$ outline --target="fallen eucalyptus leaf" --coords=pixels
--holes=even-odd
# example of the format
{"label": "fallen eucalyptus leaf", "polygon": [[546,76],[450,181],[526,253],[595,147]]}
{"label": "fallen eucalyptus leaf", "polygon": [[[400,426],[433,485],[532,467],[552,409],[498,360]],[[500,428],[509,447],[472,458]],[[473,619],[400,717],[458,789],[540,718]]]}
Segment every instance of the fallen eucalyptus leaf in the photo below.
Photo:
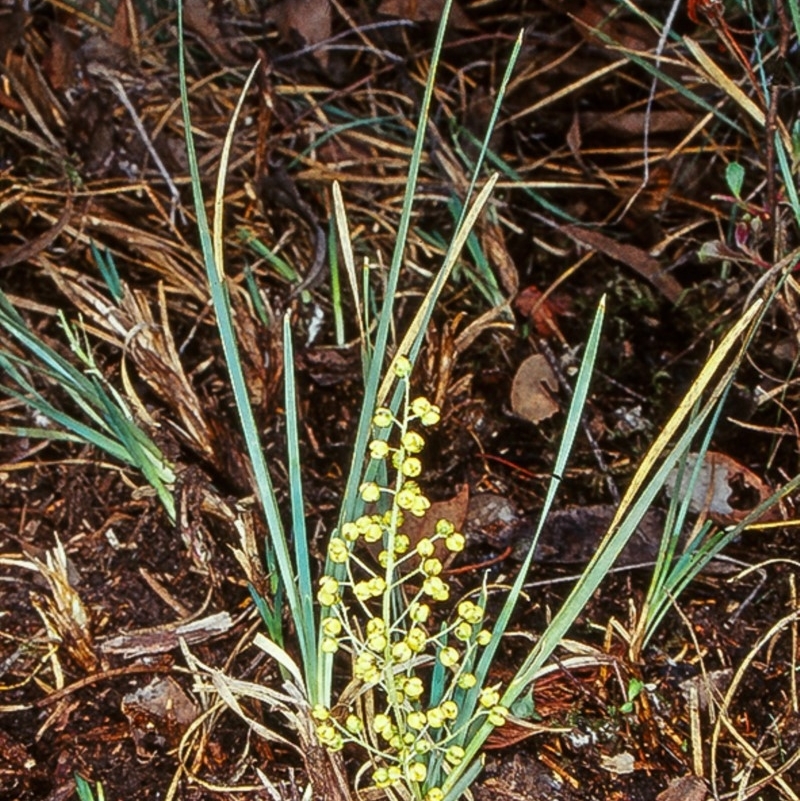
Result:
{"label": "fallen eucalyptus leaf", "polygon": [[520,366],[514,378],[511,393],[511,405],[515,414],[533,423],[538,423],[552,416],[560,409],[552,394],[558,390],[558,381],[545,357],[540,354],[535,354],[524,361]]}

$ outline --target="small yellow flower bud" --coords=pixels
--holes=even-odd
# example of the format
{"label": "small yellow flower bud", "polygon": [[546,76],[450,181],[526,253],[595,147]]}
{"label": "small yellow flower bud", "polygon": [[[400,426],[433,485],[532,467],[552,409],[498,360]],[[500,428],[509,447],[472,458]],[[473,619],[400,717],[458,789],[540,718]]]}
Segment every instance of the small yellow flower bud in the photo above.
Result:
{"label": "small yellow flower bud", "polygon": [[414,478],[420,475],[422,471],[421,461],[415,457],[409,457],[402,462],[401,471],[403,475],[410,478]]}
{"label": "small yellow flower bud", "polygon": [[408,536],[404,534],[397,534],[395,537],[394,548],[395,554],[400,555],[404,554],[410,549],[410,540]]}
{"label": "small yellow flower bud", "polygon": [[381,491],[379,486],[374,482],[366,482],[361,485],[359,491],[360,495],[363,500],[368,503],[373,503],[379,500]]}
{"label": "small yellow flower bud", "polygon": [[477,683],[477,679],[475,675],[468,672],[466,672],[459,675],[457,681],[457,685],[464,690],[468,690],[474,687]]}
{"label": "small yellow flower bud", "polygon": [[430,576],[424,580],[422,588],[424,593],[437,601],[446,601],[449,596],[449,586],[438,576]]}
{"label": "small yellow flower bud", "polygon": [[457,650],[451,646],[449,646],[442,649],[439,653],[439,661],[446,667],[453,667],[459,662],[459,654]]}
{"label": "small yellow flower bud", "polygon": [[370,522],[363,533],[365,542],[372,544],[381,541],[383,534],[383,530],[379,522]]}
{"label": "small yellow flower bud", "polygon": [[370,636],[377,634],[384,633],[386,628],[386,624],[383,618],[379,617],[372,617],[367,621],[366,630],[367,635]]}
{"label": "small yellow flower bud", "polygon": [[478,634],[476,638],[477,644],[481,646],[485,646],[489,644],[492,639],[492,635],[490,631],[486,629],[482,629]]}
{"label": "small yellow flower bud", "polygon": [[418,555],[422,558],[427,558],[432,556],[436,550],[434,544],[428,537],[423,537],[418,541],[415,549]]}
{"label": "small yellow flower bud", "polygon": [[415,497],[409,510],[411,514],[417,517],[421,517],[425,515],[431,504],[429,499],[421,494]]}
{"label": "small yellow flower bud", "polygon": [[322,629],[324,634],[331,637],[336,637],[340,635],[343,627],[341,621],[335,617],[331,616],[326,618],[322,624]]}
{"label": "small yellow flower bud", "polygon": [[407,431],[400,440],[403,447],[408,453],[413,454],[420,453],[423,449],[425,444],[425,440],[418,432],[412,431]]}
{"label": "small yellow flower bud", "polygon": [[409,613],[412,620],[417,623],[425,623],[430,615],[430,606],[427,604],[414,601],[409,608]]}
{"label": "small yellow flower bud", "polygon": [[411,511],[417,497],[416,493],[409,489],[404,487],[397,494],[395,499],[398,507],[404,510]]}
{"label": "small yellow flower bud", "polygon": [[466,754],[465,750],[460,745],[452,745],[447,750],[445,754],[445,758],[451,765],[458,766],[462,762]]}
{"label": "small yellow flower bud", "polygon": [[428,427],[436,425],[441,420],[440,410],[438,406],[432,404],[428,411],[420,417],[420,421],[423,426]]}
{"label": "small yellow flower bud", "polygon": [[417,653],[424,649],[427,639],[425,631],[417,627],[413,627],[408,633],[406,637],[406,641],[411,649],[413,651]]}
{"label": "small yellow flower bud", "polygon": [[412,781],[419,783],[424,782],[427,776],[427,769],[424,763],[416,762],[408,766],[408,778]]}
{"label": "small yellow flower bud", "polygon": [[360,718],[354,714],[349,714],[345,722],[345,729],[352,734],[359,734],[363,729],[363,724]]}
{"label": "small yellow flower bud", "polygon": [[328,637],[324,637],[321,644],[321,649],[323,653],[330,654],[337,653],[339,646],[338,640],[334,638]]}
{"label": "small yellow flower bud", "polygon": [[321,723],[327,721],[330,717],[330,712],[327,707],[321,704],[316,704],[312,709],[312,716],[317,722]]}
{"label": "small yellow flower bud", "polygon": [[449,520],[441,518],[437,522],[435,528],[435,533],[440,537],[446,537],[455,531],[454,525]]}
{"label": "small yellow flower bud", "polygon": [[482,690],[480,694],[479,701],[480,705],[485,708],[489,709],[495,706],[499,703],[500,697],[498,690],[492,687],[487,687]]}
{"label": "small yellow flower bud", "polygon": [[391,785],[387,769],[383,768],[377,768],[373,774],[373,781],[376,787],[380,789],[383,789]]}
{"label": "small yellow flower bud", "polygon": [[440,706],[442,712],[447,719],[453,720],[457,717],[458,713],[458,705],[454,701],[450,700],[445,700]]}
{"label": "small yellow flower bud", "polygon": [[339,585],[337,580],[330,576],[323,576],[317,596],[319,602],[322,606],[329,607],[336,604],[341,600],[338,593]]}
{"label": "small yellow flower bud", "polygon": [[483,609],[472,601],[466,600],[459,603],[457,610],[459,616],[469,623],[474,625],[480,622],[483,617]]}
{"label": "small yellow flower bud", "polygon": [[403,525],[404,519],[402,511],[395,509],[397,510],[387,510],[382,517],[380,517],[379,522],[388,529],[394,526],[399,529]]}
{"label": "small yellow flower bud", "polygon": [[407,723],[410,728],[417,730],[421,730],[426,724],[427,719],[425,713],[421,711],[411,711],[407,718]]}
{"label": "small yellow flower bud", "polygon": [[445,717],[442,712],[438,707],[434,707],[427,711],[427,719],[429,727],[436,729],[440,728],[444,725]]}
{"label": "small yellow flower bud", "polygon": [[369,446],[371,458],[381,460],[386,458],[390,450],[388,443],[384,440],[376,439],[371,442]]}
{"label": "small yellow flower bud", "polygon": [[488,721],[494,726],[501,726],[505,724],[507,720],[509,712],[507,708],[501,705],[497,705],[492,708],[488,716]]}
{"label": "small yellow flower bud", "polygon": [[429,789],[425,797],[424,801],[443,801],[444,797],[444,793],[439,787],[435,787]]}
{"label": "small yellow flower bud", "polygon": [[331,750],[338,750],[336,747],[340,738],[334,726],[328,722],[324,722],[317,726],[316,731],[319,741]]}
{"label": "small yellow flower bud", "polygon": [[405,640],[401,640],[394,643],[392,647],[392,658],[398,663],[406,662],[412,658],[413,652]]}
{"label": "small yellow flower bud", "polygon": [[421,566],[422,571],[427,575],[432,576],[437,576],[442,572],[443,568],[442,562],[437,557],[433,557],[424,560]]}
{"label": "small yellow flower bud", "polygon": [[374,717],[373,726],[374,731],[380,734],[391,730],[392,726],[390,718],[385,714],[379,713]]}
{"label": "small yellow flower bud", "polygon": [[366,682],[374,681],[378,676],[378,670],[375,664],[376,658],[374,654],[367,651],[362,651],[357,658],[354,667],[354,673],[355,677]]}
{"label": "small yellow flower bud", "polygon": [[417,397],[411,401],[410,407],[414,415],[420,417],[429,411],[431,407],[430,401],[424,397]]}
{"label": "small yellow flower bud", "polygon": [[344,539],[349,542],[354,542],[358,539],[359,531],[355,523],[352,522],[348,522],[342,525],[341,534]]}
{"label": "small yellow flower bud", "polygon": [[399,378],[404,378],[411,374],[412,366],[410,360],[405,356],[400,355],[396,358],[394,366],[394,373]]}
{"label": "small yellow flower bud", "polygon": [[411,676],[406,682],[403,689],[406,696],[411,700],[416,700],[420,698],[424,691],[424,685],[421,679],[416,676]]}
{"label": "small yellow flower bud", "polygon": [[373,424],[379,428],[385,428],[391,425],[394,419],[390,409],[383,407],[379,407],[375,412],[373,419]]}
{"label": "small yellow flower bud", "polygon": [[445,547],[452,553],[458,553],[464,550],[466,542],[464,535],[458,532],[454,532],[445,538]]}
{"label": "small yellow flower bud", "polygon": [[337,537],[332,537],[328,546],[328,556],[331,561],[337,564],[342,564],[346,563],[350,555],[350,551],[346,542],[344,539]]}
{"label": "small yellow flower bud", "polygon": [[453,633],[456,639],[465,642],[470,639],[472,632],[472,626],[465,621],[463,621],[457,625]]}

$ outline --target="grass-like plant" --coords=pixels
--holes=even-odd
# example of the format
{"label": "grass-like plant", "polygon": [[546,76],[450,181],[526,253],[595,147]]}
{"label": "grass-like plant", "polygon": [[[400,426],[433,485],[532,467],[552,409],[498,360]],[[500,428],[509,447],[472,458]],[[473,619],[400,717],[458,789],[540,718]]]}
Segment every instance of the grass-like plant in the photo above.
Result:
{"label": "grass-like plant", "polygon": [[[59,313],[59,322],[79,367],[61,355],[30,329],[4,293],[0,290],[0,327],[23,348],[25,355],[20,355],[9,348],[0,351],[0,368],[11,383],[0,384],[0,391],[18,399],[58,428],[43,425],[7,427],[6,433],[40,439],[85,442],[103,451],[113,458],[138,470],[153,488],[171,520],[175,520],[175,504],[171,489],[175,479],[174,469],[156,444],[139,424],[124,397],[103,375],[96,362],[84,330],[70,324],[63,313]],[[34,374],[42,377],[50,389],[57,387],[68,395],[76,410],[74,414],[61,409],[45,395],[33,379]]]}
{"label": "grass-like plant", "polygon": [[[529,550],[510,586],[494,586],[485,578],[458,598],[443,566],[447,556],[465,548],[464,536],[446,519],[436,520],[433,535],[412,543],[405,529],[406,520],[428,514],[422,458],[428,429],[437,423],[442,410],[413,390],[413,372],[433,310],[464,246],[484,270],[482,290],[494,305],[503,300],[471,229],[491,196],[496,175],[477,188],[485,161],[515,181],[519,174],[487,146],[520,43],[512,53],[466,197],[449,203],[457,224],[442,265],[407,330],[396,332],[395,301],[401,277],[444,27],[436,40],[408,172],[407,189],[383,296],[374,297],[366,277],[358,275],[340,187],[332,186],[344,280],[351,292],[361,344],[364,396],[338,518],[325,543],[326,564],[315,565],[309,552],[290,315],[282,320],[289,504],[282,509],[272,482],[240,361],[224,266],[223,197],[235,123],[254,73],[249,76],[225,139],[216,188],[213,227],[208,222],[192,134],[183,51],[183,19],[179,12],[181,96],[200,243],[228,372],[268,532],[267,557],[273,573],[273,596],[254,596],[268,631],[254,640],[281,668],[282,686],[263,687],[207,670],[223,701],[245,718],[239,697],[257,698],[284,714],[296,732],[295,738],[251,721],[257,732],[297,748],[304,757],[314,798],[349,799],[356,788],[408,801],[454,801],[466,794],[482,767],[482,750],[492,730],[506,723],[516,702],[529,690],[675,471],[685,491],[672,497],[657,564],[629,640],[629,657],[637,661],[676,597],[720,550],[771,506],[800,486],[798,475],[734,527],[719,531],[706,525],[682,554],[676,548],[689,519],[690,500],[737,369],[768,306],[798,261],[798,252],[780,254],[759,288],[708,357],[698,377],[644,456],[596,554],[508,683],[497,682],[495,666],[502,640],[513,621],[541,533],[562,481],[580,424],[600,343],[606,301],[602,301],[591,324],[546,496]],[[84,331],[60,319],[78,368],[31,332],[4,294],[0,293],[0,326],[23,349],[0,352],[0,367],[11,382],[1,388],[61,427],[61,432],[43,426],[9,429],[17,434],[87,442],[141,471],[174,521],[173,468],[136,421],[126,400],[99,371]],[[659,47],[656,59],[629,51],[626,57],[732,130],[745,131],[733,112],[689,89],[662,67],[660,57],[670,41],[679,49],[683,65],[717,84],[735,107],[770,136],[786,216],[800,225],[796,137],[720,70],[701,43],[678,35],[627,0],[616,0],[658,31]],[[124,290],[110,253],[91,248],[114,300],[122,299]],[[743,194],[745,169],[731,162],[726,173],[735,201],[748,216],[760,212]],[[83,416],[63,411],[42,393],[40,378],[59,386]],[[287,277],[296,272],[248,235],[247,242]],[[346,746],[362,756],[362,768],[347,777],[340,754]],[[749,88],[765,102],[770,87],[762,68]],[[102,798],[102,789],[77,776],[80,798]],[[576,222],[546,199],[527,189],[535,201],[554,216]],[[800,37],[799,0],[788,0],[790,19]],[[610,35],[599,25],[593,35],[613,45]],[[342,329],[341,299],[336,295],[337,325]],[[255,306],[258,296],[252,276],[247,276]],[[203,669],[187,651],[189,665]]]}
{"label": "grass-like plant", "polygon": [[[291,330],[288,313],[283,324],[290,537],[266,464],[239,359],[224,269],[222,220],[225,175],[241,98],[225,140],[216,188],[213,233],[208,224],[192,136],[183,52],[180,56],[182,103],[199,235],[230,379],[268,529],[268,550],[274,560],[297,640],[284,643],[279,609],[262,602],[270,637],[259,635],[255,642],[277,660],[286,681],[282,689],[264,688],[210,671],[215,685],[232,708],[244,715],[236,697],[242,694],[268,702],[293,722],[316,797],[348,798],[351,790],[337,756],[347,742],[360,747],[365,760],[352,785],[370,785],[393,798],[455,801],[465,793],[481,769],[481,751],[492,729],[505,723],[512,704],[526,692],[586,604],[696,438],[713,431],[713,421],[766,304],[756,299],[742,314],[709,357],[701,373],[644,458],[603,541],[578,582],[509,683],[503,687],[493,679],[492,666],[519,599],[542,527],[556,496],[577,433],[600,340],[605,305],[602,301],[591,327],[536,535],[510,590],[480,584],[467,597],[455,599],[443,573],[442,555],[464,548],[463,537],[448,520],[437,520],[434,535],[412,544],[402,526],[408,516],[424,515],[429,506],[421,481],[423,429],[439,420],[439,408],[411,392],[411,378],[426,326],[449,273],[494,183],[491,179],[472,202],[473,183],[443,265],[410,327],[399,340],[389,363],[389,338],[427,121],[444,29],[442,25],[436,42],[408,173],[408,186],[374,337],[366,320],[368,304],[359,287],[340,194],[334,186],[338,231],[360,329],[365,390],[350,468],[337,525],[328,538],[326,566],[316,582],[307,543]],[[681,584],[659,578],[654,586],[652,623]],[[342,688],[334,684],[334,666],[345,658],[352,680]],[[489,594],[504,594],[499,614],[490,622],[485,611]],[[475,172],[476,180],[487,151],[488,131]],[[671,565],[670,539],[666,538],[664,564]],[[320,745],[327,749],[328,764],[320,762]],[[257,726],[265,736],[281,736]]]}
{"label": "grass-like plant", "polygon": [[94,786],[84,777],[80,774],[76,772],[75,777],[76,793],[80,801],[105,801],[105,795],[103,787],[100,782],[96,782]]}

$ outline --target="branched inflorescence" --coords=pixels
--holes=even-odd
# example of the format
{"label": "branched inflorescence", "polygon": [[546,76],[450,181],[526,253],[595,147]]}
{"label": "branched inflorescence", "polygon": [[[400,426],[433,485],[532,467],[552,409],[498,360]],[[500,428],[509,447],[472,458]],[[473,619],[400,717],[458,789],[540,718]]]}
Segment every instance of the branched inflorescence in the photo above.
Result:
{"label": "branched inflorescence", "polygon": [[375,711],[369,720],[349,709],[343,715],[321,706],[314,708],[319,740],[333,751],[352,741],[364,746],[371,756],[373,783],[380,788],[405,785],[416,798],[435,801],[443,798],[442,790],[433,782],[430,767],[435,764],[445,771],[464,760],[463,734],[480,716],[496,726],[504,723],[509,712],[501,704],[497,687],[484,687],[478,695],[477,712],[464,721],[459,706],[468,693],[477,693],[477,678],[471,670],[478,649],[491,641],[491,631],[481,627],[485,609],[469,599],[458,602],[454,619],[445,621],[431,634],[435,620],[446,619],[451,609],[433,610],[450,599],[450,588],[443,576],[443,559],[464,549],[464,536],[446,519],[437,520],[432,535],[413,542],[403,530],[405,516],[423,517],[431,505],[416,479],[422,474],[421,454],[426,439],[411,426],[431,427],[440,420],[440,409],[423,397],[410,400],[409,387],[410,362],[400,357],[394,370],[406,394],[399,419],[387,408],[378,408],[373,419],[375,437],[370,445],[370,459],[394,470],[394,481],[367,481],[360,486],[362,500],[380,510],[344,524],[328,543],[329,562],[341,569],[340,578],[327,574],[321,577],[317,598],[327,614],[322,625],[322,650],[327,653],[346,652],[351,656],[353,677],[373,693]]}

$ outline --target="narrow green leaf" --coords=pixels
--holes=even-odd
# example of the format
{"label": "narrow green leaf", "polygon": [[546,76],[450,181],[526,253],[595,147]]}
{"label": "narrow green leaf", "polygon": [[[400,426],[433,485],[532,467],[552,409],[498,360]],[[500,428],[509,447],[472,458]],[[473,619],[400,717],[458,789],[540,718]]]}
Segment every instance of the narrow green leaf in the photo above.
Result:
{"label": "narrow green leaf", "polygon": [[745,174],[745,170],[743,166],[737,162],[729,162],[726,168],[725,175],[727,184],[731,192],[737,199],[741,199],[741,192],[744,182]]}

